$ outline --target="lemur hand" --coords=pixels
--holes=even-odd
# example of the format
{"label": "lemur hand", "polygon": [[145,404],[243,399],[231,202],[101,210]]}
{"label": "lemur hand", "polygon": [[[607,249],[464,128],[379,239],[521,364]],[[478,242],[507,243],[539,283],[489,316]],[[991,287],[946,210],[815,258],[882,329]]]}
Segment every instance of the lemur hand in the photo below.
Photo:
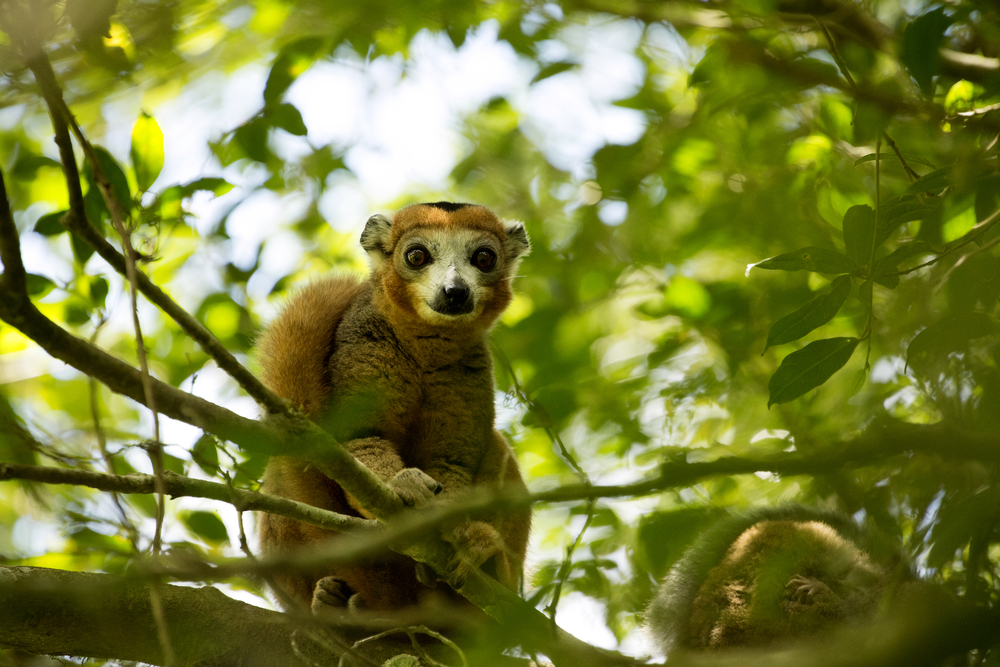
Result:
{"label": "lemur hand", "polygon": [[830,587],[820,580],[800,575],[794,575],[785,587],[790,590],[790,597],[795,601],[801,603],[811,603],[819,599],[828,595],[835,595]]}
{"label": "lemur hand", "polygon": [[397,493],[405,505],[418,507],[424,505],[435,495],[439,494],[444,489],[440,483],[419,469],[415,468],[405,468],[396,474],[387,484]]}

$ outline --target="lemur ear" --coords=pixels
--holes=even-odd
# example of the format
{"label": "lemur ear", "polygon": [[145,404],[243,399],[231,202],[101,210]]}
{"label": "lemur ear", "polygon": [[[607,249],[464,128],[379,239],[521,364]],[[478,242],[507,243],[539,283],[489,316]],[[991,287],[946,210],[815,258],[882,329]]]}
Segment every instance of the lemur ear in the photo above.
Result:
{"label": "lemur ear", "polygon": [[360,242],[363,249],[370,254],[375,255],[385,255],[389,254],[389,243],[392,223],[390,219],[381,214],[375,214],[369,218],[363,231],[360,238]]}
{"label": "lemur ear", "polygon": [[518,221],[504,221],[504,226],[506,235],[506,239],[504,244],[505,248],[506,258],[508,262],[517,259],[526,255],[530,252],[530,243],[523,223]]}

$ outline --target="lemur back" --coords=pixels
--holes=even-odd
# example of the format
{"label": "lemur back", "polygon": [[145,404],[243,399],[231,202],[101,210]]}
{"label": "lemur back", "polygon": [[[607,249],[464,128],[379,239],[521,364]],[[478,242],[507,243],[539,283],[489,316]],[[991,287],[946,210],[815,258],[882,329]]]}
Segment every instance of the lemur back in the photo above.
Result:
{"label": "lemur back", "polygon": [[[373,215],[360,239],[372,262],[372,276],[366,281],[337,277],[310,285],[294,296],[260,340],[259,350],[264,379],[270,388],[302,408],[399,493],[404,502],[419,503],[437,491],[446,499],[477,485],[524,489],[513,451],[494,427],[492,362],[487,347],[487,331],[511,299],[509,284],[519,260],[530,248],[521,223],[502,223],[485,207],[440,203],[407,207],[390,219]],[[419,603],[429,589],[418,583],[413,560],[388,553],[375,561],[325,571],[281,576],[276,581],[292,597],[308,604],[394,609]],[[481,564],[509,588],[518,586],[527,544],[530,510],[464,522],[446,536],[461,554],[460,576]],[[265,473],[264,490],[340,513],[371,516],[331,480],[294,457],[274,456]],[[265,552],[275,552],[336,537],[335,533],[266,513],[260,517],[261,544]]]}

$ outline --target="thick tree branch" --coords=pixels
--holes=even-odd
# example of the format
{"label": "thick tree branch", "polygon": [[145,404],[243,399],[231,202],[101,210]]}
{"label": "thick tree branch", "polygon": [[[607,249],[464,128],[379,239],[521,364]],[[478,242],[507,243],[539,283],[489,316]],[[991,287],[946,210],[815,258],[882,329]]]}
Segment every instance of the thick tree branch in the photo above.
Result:
{"label": "thick tree branch", "polygon": [[[41,568],[0,566],[0,647],[18,649],[35,654],[49,654],[121,659],[163,665],[165,659],[156,634],[147,583],[129,582],[113,575],[77,573]],[[313,621],[256,607],[230,599],[214,588],[193,588],[157,584],[156,589],[162,602],[165,622],[170,629],[179,664],[194,667],[267,667],[304,664],[296,654],[296,649],[317,664],[336,664],[337,657],[309,637],[327,632]],[[412,652],[409,643],[388,638],[358,646],[367,663],[379,664],[398,653]],[[338,634],[350,641],[360,638],[361,633],[338,628]]]}

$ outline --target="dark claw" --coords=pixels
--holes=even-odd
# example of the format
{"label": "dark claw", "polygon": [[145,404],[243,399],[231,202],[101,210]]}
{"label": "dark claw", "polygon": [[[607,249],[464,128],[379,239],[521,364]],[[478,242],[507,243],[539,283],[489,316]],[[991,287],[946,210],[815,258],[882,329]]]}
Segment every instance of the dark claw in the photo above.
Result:
{"label": "dark claw", "polygon": [[435,488],[434,493],[436,495],[440,494],[443,490],[443,486],[439,483],[438,483]]}

